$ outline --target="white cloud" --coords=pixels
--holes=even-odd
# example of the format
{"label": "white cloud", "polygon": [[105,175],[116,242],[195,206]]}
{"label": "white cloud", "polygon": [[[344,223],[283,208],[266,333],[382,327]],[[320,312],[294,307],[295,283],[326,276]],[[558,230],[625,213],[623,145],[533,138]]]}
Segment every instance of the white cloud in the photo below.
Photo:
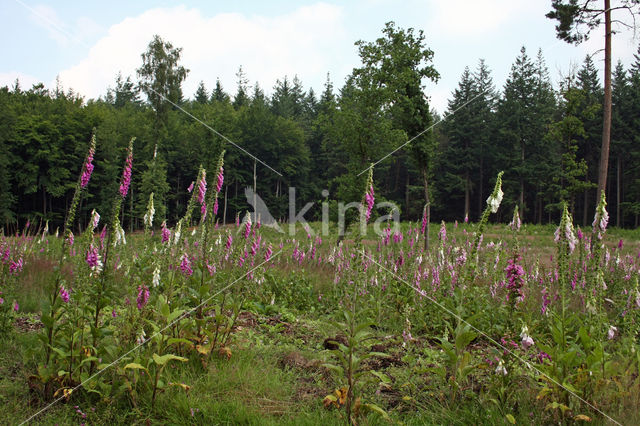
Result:
{"label": "white cloud", "polygon": [[[183,49],[181,64],[191,70],[184,85],[184,95],[191,96],[202,79],[210,91],[218,76],[227,92],[235,92],[235,74],[241,64],[251,84],[257,80],[262,88],[269,92],[278,78],[296,73],[305,86],[320,89],[327,72],[331,72],[334,81],[341,80],[350,70],[357,57],[344,28],[342,7],[322,3],[317,3],[277,17],[249,16],[236,13],[219,14],[212,17],[204,17],[198,9],[181,6],[172,8],[158,8],[149,10],[136,17],[130,17],[110,27],[107,34],[91,47],[87,57],[73,67],[60,72],[60,78],[64,86],[92,98],[104,95],[108,86],[112,85],[118,72],[135,77],[135,71],[141,64],[141,55],[155,34]],[[351,55],[354,61],[344,61]]]}

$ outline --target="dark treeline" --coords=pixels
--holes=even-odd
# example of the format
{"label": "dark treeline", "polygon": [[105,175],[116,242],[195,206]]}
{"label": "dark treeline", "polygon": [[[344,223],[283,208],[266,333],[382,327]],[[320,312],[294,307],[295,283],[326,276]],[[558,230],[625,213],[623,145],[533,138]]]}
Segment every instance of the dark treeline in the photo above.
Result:
{"label": "dark treeline", "polygon": [[[362,192],[358,173],[435,122],[441,123],[375,167],[376,201],[391,200],[400,206],[403,219],[417,220],[422,215],[427,187],[434,220],[478,219],[499,170],[504,170],[504,208],[499,219],[510,220],[511,211],[517,204],[524,221],[538,223],[557,222],[563,200],[568,203],[577,224],[590,225],[596,203],[596,186],[602,127],[602,87],[590,57],[553,87],[541,51],[532,59],[523,47],[513,64],[508,79],[500,91],[494,86],[489,67],[482,61],[466,69],[450,98],[447,112],[441,118],[429,108],[422,83],[427,79],[436,80],[439,74],[429,65],[433,53],[425,47],[424,34],[402,30],[389,23],[383,31],[385,36],[372,43],[357,42],[362,62],[337,90],[328,76],[322,93],[306,90],[298,77],[277,79],[269,97],[258,84],[251,85],[240,67],[234,91],[226,91],[218,80],[210,90],[201,82],[193,100],[183,97],[181,86],[189,71],[179,65],[181,50],[155,36],[135,77],[116,76],[115,84],[102,99],[86,101],[71,91],[45,89],[41,83],[26,91],[18,84],[0,89],[0,221],[11,230],[30,222],[50,221],[51,230],[62,223],[94,128],[97,139],[94,174],[80,210],[85,223],[92,209],[106,213],[114,198],[128,140],[135,136],[133,182],[122,215],[127,229],[140,228],[150,192],[154,192],[157,225],[165,218],[172,224],[183,215],[189,195],[187,190],[202,163],[213,183],[213,169],[224,140],[175,106],[183,108],[281,173],[282,177],[233,146],[226,144],[225,177],[219,216],[229,222],[248,209],[244,188],[253,187],[255,169],[257,190],[276,219],[288,218],[289,187],[296,187],[297,211],[308,201],[318,201],[305,218],[320,218],[323,189],[328,189],[331,212],[335,214],[337,201],[359,201]],[[640,211],[640,53],[629,70],[618,64],[613,77],[613,120],[607,193],[611,223],[620,226],[638,226]]]}

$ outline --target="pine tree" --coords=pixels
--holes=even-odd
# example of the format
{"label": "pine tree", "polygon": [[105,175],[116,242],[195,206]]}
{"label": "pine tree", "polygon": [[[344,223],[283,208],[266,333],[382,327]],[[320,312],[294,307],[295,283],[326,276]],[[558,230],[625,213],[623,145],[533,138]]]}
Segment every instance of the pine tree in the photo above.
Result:
{"label": "pine tree", "polygon": [[206,104],[208,101],[208,94],[203,81],[200,81],[200,82],[196,91],[195,96],[195,101],[201,104]]}
{"label": "pine tree", "polygon": [[506,169],[503,182],[505,189],[505,194],[518,194],[518,200],[513,200],[507,195],[505,201],[506,205],[517,203],[521,217],[525,220],[528,218],[529,211],[525,203],[525,195],[528,191],[532,176],[528,157],[536,136],[533,125],[536,100],[536,69],[526,53],[526,49],[522,47],[519,55],[512,66],[510,74],[505,84],[503,94],[498,106],[499,140],[501,145],[499,161],[501,166]]}
{"label": "pine tree", "polygon": [[211,102],[218,102],[225,103],[230,102],[230,98],[228,94],[224,91],[220,81],[218,77],[216,80],[216,85],[214,90],[212,91],[211,96]]}
{"label": "pine tree", "polygon": [[237,90],[233,102],[233,107],[237,110],[244,106],[248,105],[250,100],[248,94],[249,87],[248,86],[248,80],[243,70],[242,66],[240,66],[238,72],[236,73],[237,83]]}
{"label": "pine tree", "polygon": [[483,125],[478,121],[481,117],[476,116],[475,102],[478,92],[472,75],[468,67],[465,67],[458,86],[453,93],[453,98],[449,100],[444,129],[447,139],[447,146],[442,158],[445,164],[446,171],[442,176],[442,190],[448,194],[449,199],[460,199],[459,194],[464,194],[464,217],[470,217],[470,204],[472,188],[472,178],[476,173],[477,159],[475,155],[478,129]]}
{"label": "pine tree", "polygon": [[482,214],[487,196],[484,190],[486,182],[488,189],[488,178],[497,174],[499,170],[491,169],[491,165],[494,161],[495,154],[492,149],[493,145],[495,121],[495,113],[498,96],[491,76],[491,72],[483,59],[480,59],[477,69],[473,75],[475,92],[474,111],[476,118],[480,124],[476,130],[476,140],[474,153],[478,165],[477,210],[478,219]]}

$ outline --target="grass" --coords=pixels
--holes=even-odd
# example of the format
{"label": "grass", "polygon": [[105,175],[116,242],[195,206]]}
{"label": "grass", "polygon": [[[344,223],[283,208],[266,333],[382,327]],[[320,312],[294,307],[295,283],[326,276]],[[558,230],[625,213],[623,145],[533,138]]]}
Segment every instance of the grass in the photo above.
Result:
{"label": "grass", "polygon": [[[314,296],[332,287],[333,272],[322,266],[309,265],[301,271],[295,262],[289,261],[270,271],[273,278],[271,289],[274,305],[265,300],[258,304],[246,303],[230,345],[231,357],[215,357],[205,368],[196,360],[170,368],[166,380],[186,383],[190,387],[187,393],[177,386],[160,393],[153,409],[146,398],[140,398],[136,408],[127,400],[105,401],[80,392],[69,401],[55,404],[34,421],[38,424],[143,424],[208,425],[212,424],[281,425],[336,425],[345,423],[336,412],[323,407],[322,398],[340,386],[333,375],[321,365],[332,357],[324,347],[324,339],[332,334],[326,324],[332,313],[332,306],[321,305],[292,293],[305,291]],[[429,338],[418,338],[410,349],[403,348],[401,335],[403,324],[397,324],[396,329],[386,330],[385,350],[393,359],[379,369],[391,379],[388,388],[380,387],[377,381],[364,383],[366,398],[386,408],[393,420],[408,425],[437,424],[507,424],[506,418],[494,396],[475,393],[472,383],[465,391],[466,398],[452,402],[447,398],[447,384],[434,377],[432,370],[442,359],[442,351]],[[40,359],[40,343],[37,338],[38,315],[47,304],[43,287],[53,279],[53,262],[45,257],[33,257],[25,266],[16,298],[22,309],[15,330],[0,338],[0,424],[18,424],[47,405],[30,391],[29,379]],[[555,227],[543,225],[524,225],[519,239],[526,252],[541,259],[542,267],[550,264],[555,252],[553,237]],[[511,397],[520,401],[517,424],[555,422],[536,401],[535,384],[527,383]],[[637,380],[628,380],[626,396],[620,402],[622,407],[618,417],[632,424],[640,419],[636,411],[640,393]],[[625,241],[622,254],[638,255],[640,231],[612,229],[608,231],[607,243],[613,248],[621,238]],[[472,225],[447,223],[448,237],[463,240],[473,231]],[[488,226],[484,241],[510,241],[504,225]],[[372,414],[362,420],[362,424],[389,424],[378,415]],[[473,356],[480,360],[486,352],[488,342],[480,342]],[[290,239],[265,229],[265,238],[274,241]],[[306,232],[299,227],[296,239],[304,245],[307,240]],[[368,244],[375,245],[379,239],[369,227]],[[433,224],[430,239],[437,242],[439,227]],[[482,324],[489,330],[493,324]]]}

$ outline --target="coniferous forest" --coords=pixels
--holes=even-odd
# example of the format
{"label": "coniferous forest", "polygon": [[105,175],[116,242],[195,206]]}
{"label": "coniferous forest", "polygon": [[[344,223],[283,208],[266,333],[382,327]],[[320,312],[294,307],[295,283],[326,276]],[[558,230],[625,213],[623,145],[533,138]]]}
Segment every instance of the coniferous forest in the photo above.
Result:
{"label": "coniferous forest", "polygon": [[[412,138],[418,137],[375,167],[376,191],[381,200],[391,200],[399,206],[404,221],[421,218],[428,185],[432,220],[478,220],[498,172],[504,169],[505,206],[508,213],[517,204],[523,221],[531,223],[558,223],[563,202],[567,202],[576,224],[587,225],[598,201],[596,188],[602,134],[603,90],[593,58],[587,57],[577,69],[567,69],[557,85],[552,83],[543,52],[523,48],[515,58],[503,88],[494,84],[490,65],[482,60],[468,64],[449,98],[447,111],[437,114],[422,91],[425,82],[439,79],[424,33],[388,24],[378,41],[356,43],[362,63],[341,83],[328,76],[321,94],[309,89],[294,75],[281,76],[269,91],[258,86],[239,66],[236,87],[207,87],[202,81],[192,99],[184,94],[181,86],[190,71],[181,64],[181,49],[156,35],[142,55],[136,76],[114,75],[114,84],[100,99],[85,99],[70,90],[45,88],[41,83],[28,89],[19,83],[0,89],[0,223],[13,230],[29,221],[60,226],[68,209],[86,146],[94,130],[97,140],[96,165],[89,196],[79,208],[80,227],[87,223],[91,210],[107,211],[118,169],[131,137],[136,138],[132,191],[121,213],[125,230],[140,229],[150,192],[154,192],[157,227],[164,219],[173,224],[183,215],[189,198],[188,187],[196,178],[199,166],[212,169],[226,137],[257,157],[260,162],[236,148],[228,149],[224,220],[229,223],[249,208],[243,189],[253,187],[255,166],[257,191],[277,219],[288,219],[289,187],[295,187],[297,202],[324,201],[322,190],[329,190],[329,201],[356,201],[360,194],[351,194],[360,171]],[[640,215],[640,52],[628,69],[618,62],[613,73],[611,149],[606,190],[612,225],[636,228]],[[305,215],[307,221],[320,218],[320,202]],[[409,74],[397,72],[402,66],[416,71]],[[511,218],[498,215],[496,220],[507,221]]]}

